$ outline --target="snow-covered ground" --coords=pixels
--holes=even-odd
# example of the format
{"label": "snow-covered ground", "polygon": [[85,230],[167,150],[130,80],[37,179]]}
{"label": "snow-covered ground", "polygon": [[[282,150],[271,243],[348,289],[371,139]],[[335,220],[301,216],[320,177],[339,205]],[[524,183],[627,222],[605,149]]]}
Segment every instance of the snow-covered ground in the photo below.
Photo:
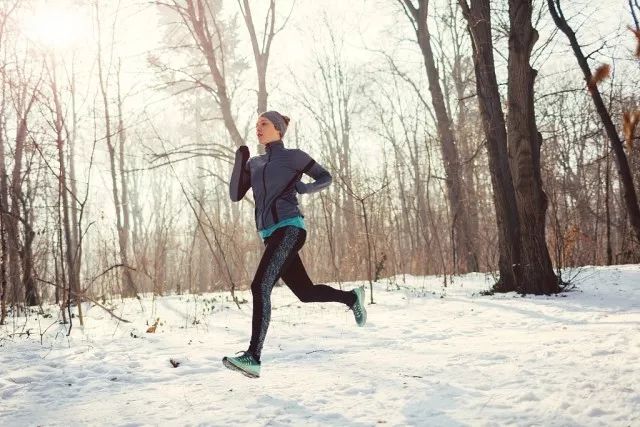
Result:
{"label": "snow-covered ground", "polygon": [[[479,274],[454,277],[454,283],[443,289],[442,278],[399,276],[374,284],[374,305],[368,305],[368,324],[358,329],[350,311],[338,303],[300,303],[286,287],[274,288],[272,321],[263,352],[261,378],[252,380],[222,366],[221,358],[247,348],[250,333],[251,311],[250,293],[239,293],[248,300],[239,311],[226,294],[186,295],[123,302],[115,301],[115,312],[133,323],[118,322],[97,306],[85,305],[85,327],[81,330],[76,319],[70,337],[57,322],[57,309],[48,307],[53,316],[10,319],[9,324],[0,328],[0,424],[4,426],[43,425],[312,425],[361,426],[380,425],[460,426],[465,425],[640,426],[640,265],[609,267],[582,268],[574,279],[577,289],[559,296],[523,298],[516,294],[480,296],[479,291],[488,288],[492,277]],[[157,333],[146,333],[146,328],[158,317]],[[360,283],[347,283],[346,290]],[[16,335],[29,329],[30,335]],[[175,369],[169,359],[179,362]]]}

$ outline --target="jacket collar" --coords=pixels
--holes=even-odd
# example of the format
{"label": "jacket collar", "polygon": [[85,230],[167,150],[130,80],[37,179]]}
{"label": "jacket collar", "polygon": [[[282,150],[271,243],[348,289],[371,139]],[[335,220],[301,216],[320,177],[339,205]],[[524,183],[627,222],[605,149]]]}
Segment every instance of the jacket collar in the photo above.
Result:
{"label": "jacket collar", "polygon": [[283,150],[284,148],[284,144],[282,140],[276,140],[266,144],[265,148],[266,152],[270,152]]}

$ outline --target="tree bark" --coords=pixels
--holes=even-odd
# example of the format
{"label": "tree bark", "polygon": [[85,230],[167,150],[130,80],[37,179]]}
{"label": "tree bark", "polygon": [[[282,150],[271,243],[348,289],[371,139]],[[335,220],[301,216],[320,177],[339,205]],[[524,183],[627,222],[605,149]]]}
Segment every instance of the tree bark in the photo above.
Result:
{"label": "tree bark", "polygon": [[536,72],[529,63],[533,47],[538,38],[538,32],[531,26],[532,0],[509,0],[510,32],[509,30],[507,139],[511,163],[512,176],[516,197],[520,228],[520,268],[521,276],[516,290],[521,293],[546,294],[559,292],[558,280],[554,273],[545,238],[547,197],[542,188],[540,165],[540,148],[543,140],[536,127],[534,101],[534,83]]}
{"label": "tree bark", "polygon": [[[7,279],[6,270],[7,250],[5,229],[4,222],[4,215],[0,213],[0,257],[1,255],[0,264],[0,325],[4,325],[7,314],[6,305]],[[4,210],[4,204],[0,199],[0,210]]]}
{"label": "tree bark", "polygon": [[507,153],[507,135],[495,71],[491,27],[490,0],[472,0],[470,7],[465,0],[458,0],[468,24],[468,29],[472,40],[473,54],[478,99],[487,145],[491,178],[498,230],[500,279],[495,288],[498,291],[515,289],[519,280],[520,249],[519,244],[519,220],[516,205],[516,200]]}
{"label": "tree bark", "polygon": [[[7,293],[7,267],[8,263],[7,230],[5,223],[8,219],[6,215],[8,212],[8,183],[5,156],[6,114],[6,74],[2,72],[2,95],[0,115],[0,237],[1,241],[0,266],[0,325],[4,324],[7,313],[6,309]],[[0,29],[1,31],[4,27],[4,21]]]}

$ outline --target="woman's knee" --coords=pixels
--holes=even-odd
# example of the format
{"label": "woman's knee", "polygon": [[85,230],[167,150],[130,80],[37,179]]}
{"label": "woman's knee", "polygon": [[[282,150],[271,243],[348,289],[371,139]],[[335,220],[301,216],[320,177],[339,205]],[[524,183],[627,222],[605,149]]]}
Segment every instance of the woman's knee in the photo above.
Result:
{"label": "woman's knee", "polygon": [[262,288],[263,286],[262,281],[258,280],[253,280],[251,286],[251,290],[253,294],[262,294]]}

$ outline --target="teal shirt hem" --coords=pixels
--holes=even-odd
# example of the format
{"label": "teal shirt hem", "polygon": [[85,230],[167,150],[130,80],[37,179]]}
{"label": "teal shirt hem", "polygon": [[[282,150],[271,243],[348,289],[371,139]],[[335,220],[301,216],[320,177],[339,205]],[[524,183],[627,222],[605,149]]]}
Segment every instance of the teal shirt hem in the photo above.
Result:
{"label": "teal shirt hem", "polygon": [[306,230],[305,224],[302,216],[299,215],[294,217],[284,219],[273,225],[267,228],[258,231],[260,235],[263,240],[270,236],[274,232],[279,228],[290,225],[298,227]]}

